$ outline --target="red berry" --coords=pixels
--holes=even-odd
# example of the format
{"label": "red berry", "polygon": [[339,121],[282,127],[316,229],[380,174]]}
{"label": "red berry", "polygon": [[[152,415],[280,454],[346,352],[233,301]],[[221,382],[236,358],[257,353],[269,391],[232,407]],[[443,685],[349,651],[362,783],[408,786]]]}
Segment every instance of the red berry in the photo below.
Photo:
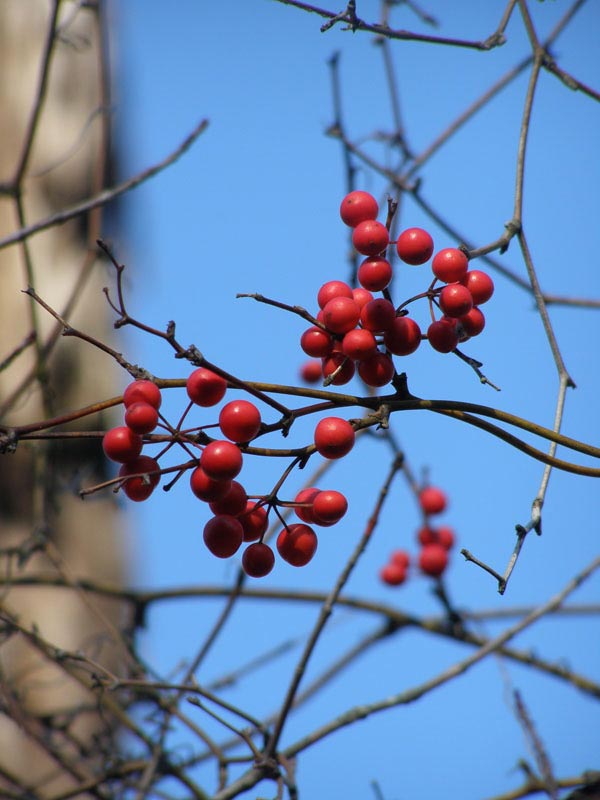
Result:
{"label": "red berry", "polygon": [[277,548],[280,555],[287,563],[298,567],[306,565],[312,559],[317,548],[318,542],[317,537],[314,531],[309,525],[299,523],[289,525],[280,532],[277,539]]}
{"label": "red berry", "polygon": [[248,499],[245,489],[239,482],[232,480],[228,492],[221,498],[209,503],[210,508],[214,515],[221,515],[226,514],[236,517],[245,511]]}
{"label": "red berry", "polygon": [[366,329],[356,328],[345,334],[342,343],[342,350],[345,355],[356,361],[361,361],[374,353],[377,347],[376,341],[374,335]]}
{"label": "red berry", "polygon": [[355,438],[355,433],[350,423],[343,419],[335,417],[328,417],[319,421],[315,429],[314,437],[314,441],[316,449],[323,457],[330,459],[337,459],[342,457],[349,453],[354,444]]}
{"label": "red berry", "polygon": [[294,507],[295,512],[299,519],[307,523],[314,523],[315,519],[312,505],[316,496],[321,492],[317,487],[310,487],[301,490],[296,496],[293,503],[302,504],[310,504],[305,507],[299,506]]}
{"label": "red berry", "polygon": [[302,334],[300,342],[302,350],[309,356],[322,358],[328,356],[333,348],[333,340],[330,334],[316,326],[312,326]]}
{"label": "red berry", "polygon": [[208,407],[216,405],[224,397],[227,387],[227,383],[224,378],[207,369],[201,367],[197,369],[189,375],[186,385],[187,393],[190,399],[196,404],[203,407]]}
{"label": "red berry", "polygon": [[372,293],[362,287],[357,287],[352,290],[354,300],[357,304],[361,310],[365,304],[369,302],[374,299]]}
{"label": "red berry", "polygon": [[383,582],[390,586],[397,586],[403,583],[407,577],[406,569],[399,565],[394,563],[389,563],[380,570],[379,576]]}
{"label": "red berry", "polygon": [[468,260],[465,254],[460,250],[456,248],[447,248],[439,251],[434,257],[432,263],[432,270],[437,278],[446,283],[451,283],[462,280],[467,273],[468,267]]}
{"label": "red berry", "polygon": [[360,321],[363,327],[374,333],[379,333],[391,328],[396,317],[395,307],[389,300],[381,298],[377,298],[365,304],[362,308],[360,314]]}
{"label": "red berry", "polygon": [[361,263],[358,269],[357,276],[358,280],[363,287],[373,292],[381,291],[387,287],[391,282],[393,273],[391,264],[385,259],[379,256],[371,256]]}
{"label": "red berry", "polygon": [[395,318],[391,327],[384,332],[384,343],[388,350],[395,355],[405,356],[414,352],[419,346],[421,342],[421,330],[417,323],[410,317],[404,316]]}
{"label": "red berry", "polygon": [[199,464],[208,476],[216,480],[231,480],[237,476],[241,470],[243,461],[241,452],[236,445],[228,441],[221,440],[209,443],[204,449],[201,456]]}
{"label": "red berry", "polygon": [[235,554],[241,545],[243,540],[243,529],[241,524],[235,517],[228,515],[213,516],[206,524],[203,533],[204,542],[211,553],[220,558],[227,558]]}
{"label": "red berry", "polygon": [[261,538],[268,528],[268,513],[266,508],[261,505],[259,506],[257,501],[247,500],[245,511],[238,516],[238,518],[243,528],[243,535],[244,541],[254,541]]}
{"label": "red berry", "polygon": [[244,443],[249,441],[255,437],[260,430],[261,422],[261,416],[257,407],[252,402],[241,399],[229,402],[222,409],[219,415],[219,425],[223,434],[232,441],[239,443]]}
{"label": "red berry", "polygon": [[160,467],[158,463],[155,459],[148,456],[139,455],[139,457],[122,465],[119,471],[119,477],[135,476],[137,477],[130,477],[122,484],[122,488],[127,497],[132,500],[138,502],[142,501],[148,498],[158,484],[160,479],[159,471]]}
{"label": "red berry", "polygon": [[354,229],[352,237],[353,245],[358,252],[364,255],[371,256],[377,255],[384,251],[389,243],[389,233],[386,226],[374,219],[368,219],[359,223]]}
{"label": "red berry", "polygon": [[405,569],[409,566],[410,562],[410,557],[407,551],[402,549],[398,549],[393,551],[390,557],[390,562],[399,566]]}
{"label": "red berry", "polygon": [[446,567],[448,562],[448,551],[440,544],[434,542],[423,547],[419,555],[419,566],[422,572],[433,577],[438,577],[442,574]]}
{"label": "red berry", "polygon": [[122,463],[134,460],[140,455],[142,449],[143,443],[142,437],[134,432],[127,426],[120,426],[107,431],[104,436],[102,443],[105,454],[111,460]]}
{"label": "red berry", "polygon": [[305,383],[312,384],[319,382],[323,378],[321,362],[317,360],[310,360],[301,365],[300,372],[300,377]]}
{"label": "red berry", "polygon": [[427,486],[419,492],[419,503],[424,513],[428,515],[441,513],[447,507],[447,498],[444,492],[439,488],[432,486]]}
{"label": "red berry", "polygon": [[328,378],[335,373],[339,367],[339,371],[331,381],[332,385],[342,385],[347,383],[351,380],[355,373],[355,368],[352,360],[340,352],[336,351],[322,361],[322,373],[324,378]]}
{"label": "red berry", "polygon": [[478,307],[474,306],[467,314],[462,316],[458,319],[459,325],[466,337],[472,337],[481,333],[485,326],[485,317]]}
{"label": "red berry", "polygon": [[137,402],[144,402],[149,404],[156,409],[160,407],[162,399],[160,390],[154,383],[148,380],[136,380],[128,385],[125,390],[123,397],[123,402],[126,408]]}
{"label": "red berry", "polygon": [[346,497],[340,492],[333,490],[323,490],[316,495],[313,501],[313,510],[314,520],[316,524],[328,526],[337,523],[345,514],[348,507],[348,503]]}
{"label": "red berry", "polygon": [[376,218],[379,210],[377,202],[373,196],[366,192],[357,190],[349,193],[342,201],[340,207],[340,215],[344,223],[350,227],[354,227],[364,220],[372,220]]}
{"label": "red berry", "polygon": [[192,473],[190,477],[190,487],[195,496],[206,502],[212,502],[220,499],[226,495],[231,486],[231,480],[216,480],[208,476],[201,467],[197,467]]}
{"label": "red berry", "polygon": [[368,385],[374,387],[380,387],[389,383],[393,378],[395,371],[394,365],[392,360],[387,354],[377,351],[373,355],[358,364],[358,373],[361,379]]}
{"label": "red berry", "polygon": [[124,417],[125,424],[135,433],[140,434],[149,433],[155,429],[158,423],[158,411],[154,406],[142,401],[138,401],[129,405],[126,409]]}
{"label": "red berry", "polygon": [[473,299],[468,289],[460,283],[454,283],[444,287],[441,291],[439,297],[439,304],[445,315],[454,318],[460,317],[468,313],[473,306]]}
{"label": "red berry", "polygon": [[433,240],[428,232],[420,228],[415,227],[407,229],[400,234],[396,243],[398,255],[402,261],[411,265],[419,265],[424,263],[429,260],[433,252],[434,245]]}
{"label": "red berry", "polygon": [[336,297],[327,302],[323,309],[323,321],[328,330],[341,334],[348,332],[356,326],[359,320],[361,311],[353,299],[345,297]]}
{"label": "red berry", "polygon": [[485,272],[478,270],[471,270],[462,278],[461,282],[471,293],[475,305],[481,305],[492,297],[494,290],[494,284],[490,276]]}
{"label": "red berry", "polygon": [[454,350],[458,343],[459,338],[456,325],[456,321],[449,318],[444,317],[430,324],[427,331],[427,337],[430,344],[437,352],[448,353]]}
{"label": "red berry", "polygon": [[248,546],[245,550],[242,557],[242,567],[245,573],[251,577],[259,578],[265,576],[270,573],[274,566],[275,558],[273,551],[268,545],[260,542],[256,542]]}
{"label": "red berry", "polygon": [[318,304],[321,309],[332,299],[336,297],[346,297],[352,299],[353,297],[353,292],[350,286],[345,282],[337,280],[334,280],[324,283],[319,290],[317,297]]}

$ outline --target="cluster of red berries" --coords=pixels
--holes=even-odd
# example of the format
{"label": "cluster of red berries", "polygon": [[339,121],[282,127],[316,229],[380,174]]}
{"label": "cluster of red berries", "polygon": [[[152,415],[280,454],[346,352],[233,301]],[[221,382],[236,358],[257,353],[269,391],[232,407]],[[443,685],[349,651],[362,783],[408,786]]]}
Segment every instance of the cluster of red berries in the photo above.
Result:
{"label": "cluster of red berries", "polygon": [[[360,286],[354,289],[342,281],[332,280],[321,286],[317,298],[320,309],[316,317],[319,323],[305,331],[301,338],[301,347],[307,355],[322,360],[307,362],[301,369],[301,377],[312,384],[322,379],[339,386],[350,381],[356,372],[368,386],[382,387],[392,380],[395,371],[392,356],[405,356],[415,352],[425,338],[436,351],[447,353],[453,351],[459,343],[479,334],[485,326],[485,318],[479,307],[490,299],[494,290],[493,280],[483,271],[468,269],[468,258],[461,249],[451,247],[440,250],[433,256],[431,267],[434,277],[430,287],[414,300],[425,297],[429,299],[432,320],[424,336],[417,322],[406,313],[406,303],[396,309],[386,291],[393,277],[393,267],[384,255],[390,241],[388,228],[376,220],[379,209],[374,197],[365,191],[353,191],[343,199],[340,209],[341,219],[353,229],[352,241],[356,250],[367,258],[359,265],[357,276]],[[402,232],[395,243],[399,258],[409,265],[420,265],[429,261],[435,251],[431,234],[420,228],[409,228]],[[442,317],[435,319],[434,307],[441,309]],[[376,298],[372,292],[384,292],[387,296]],[[437,280],[446,285],[435,288]]]}
{"label": "cluster of red berries", "polygon": [[[236,554],[244,542],[249,543],[242,556],[242,568],[252,577],[263,577],[273,569],[275,558],[273,550],[262,540],[268,528],[268,515],[274,503],[266,498],[250,499],[243,485],[235,479],[244,465],[241,447],[259,435],[262,424],[261,414],[255,404],[242,398],[225,403],[218,416],[218,426],[223,437],[201,446],[202,452],[190,476],[190,488],[195,496],[208,504],[213,515],[204,527],[203,538],[208,551],[220,558],[228,558]],[[108,458],[121,464],[118,477],[123,479],[119,486],[130,500],[142,501],[147,499],[159,483],[161,470],[158,460],[141,454],[144,434],[149,434],[158,427],[161,393],[157,386],[149,380],[136,380],[124,391],[125,425],[112,428],[103,436],[103,449]],[[347,500],[339,491],[311,488],[300,492],[292,503],[281,503],[293,507],[302,524],[285,525],[279,534],[276,545],[282,559],[295,566],[303,566],[311,560],[317,548],[317,537],[311,525],[330,526],[339,521],[347,511]],[[345,420],[334,416],[319,420],[314,433],[314,449],[327,459],[340,459],[352,449],[355,437],[354,428]],[[223,399],[227,390],[227,380],[208,369],[198,368],[187,378],[186,387],[190,406],[213,407]]]}
{"label": "cluster of red berries", "polygon": [[[429,486],[421,490],[419,494],[419,504],[427,522],[417,532],[417,541],[420,546],[417,562],[422,573],[429,576],[439,578],[447,567],[449,558],[448,551],[453,547],[455,539],[453,530],[448,526],[432,526],[429,522],[429,517],[441,513],[447,507],[447,499],[445,494],[440,488]],[[411,558],[407,550],[396,550],[391,553],[388,563],[380,570],[380,579],[389,586],[397,586],[405,582]]]}

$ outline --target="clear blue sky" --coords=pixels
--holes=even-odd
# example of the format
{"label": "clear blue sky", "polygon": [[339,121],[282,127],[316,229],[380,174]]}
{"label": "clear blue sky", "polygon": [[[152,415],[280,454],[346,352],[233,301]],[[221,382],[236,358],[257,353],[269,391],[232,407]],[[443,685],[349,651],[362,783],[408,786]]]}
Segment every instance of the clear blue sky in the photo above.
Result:
{"label": "clear blue sky", "polygon": [[[303,355],[297,342],[305,326],[301,320],[234,295],[252,291],[315,310],[317,290],[325,280],[347,277],[348,234],[337,213],[346,183],[339,144],[323,134],[333,118],[328,58],[339,49],[346,125],[351,138],[360,140],[393,126],[380,52],[370,35],[333,30],[321,35],[319,18],[268,0],[202,3],[182,0],[166,11],[165,3],[131,0],[111,10],[118,37],[115,112],[124,177],[164,158],[204,116],[211,121],[207,131],[182,161],[127,197],[123,224],[115,237],[118,258],[128,263],[130,310],[157,327],[176,319],[180,341],[197,345],[207,357],[241,378],[295,384]],[[302,797],[370,798],[377,779],[386,799],[444,797],[476,800],[520,784],[515,762],[530,755],[507,699],[511,687],[521,691],[559,776],[598,767],[600,718],[589,698],[523,668],[492,659],[418,702],[353,725],[300,756],[297,774]],[[545,292],[599,298],[599,105],[544,74],[536,98],[527,164],[524,222]],[[420,412],[395,415],[392,426],[416,475],[426,468],[452,501],[442,521],[455,527],[459,543],[502,571],[513,547],[515,523],[526,523],[543,467],[483,433],[454,422]],[[487,330],[463,349],[485,363],[484,371],[503,391],[481,386],[469,368],[424,346],[401,364],[416,395],[491,404],[551,427],[557,388],[556,370],[530,296],[495,274],[497,291],[486,309]],[[497,238],[512,215],[516,147],[527,72],[465,126],[422,170],[423,196],[477,247]],[[505,598],[498,597],[492,579],[455,553],[446,581],[457,608],[490,609],[545,602],[598,553],[599,490],[595,480],[553,473],[544,512],[544,536],[529,539]],[[407,42],[393,42],[392,51],[408,142],[419,153],[495,80],[529,53],[521,22],[515,12],[505,46],[488,53]],[[132,511],[137,585],[227,584],[235,578],[238,561],[218,562],[203,549],[200,533],[208,515],[183,482]],[[380,699],[435,675],[470,651],[412,631],[377,646],[289,720],[284,745],[354,705]],[[351,510],[342,523],[323,532],[316,558],[298,571],[280,562],[261,586],[328,590],[361,532],[388,466],[388,451],[380,442],[365,442],[327,474],[324,483],[347,494]],[[386,602],[414,614],[441,613],[428,581],[416,574],[400,589],[383,588],[376,575],[394,547],[413,547],[418,511],[407,486],[398,480],[375,535],[346,592]],[[568,393],[564,433],[595,443],[599,438],[598,311],[558,307],[550,311],[566,364],[579,388]],[[282,640],[308,634],[318,609],[244,602],[233,617],[197,679],[206,684]],[[222,605],[221,601],[188,601],[150,613],[144,652],[164,676],[176,676],[182,659],[191,658]],[[567,658],[571,667],[593,678],[599,676],[598,625],[589,621],[545,620],[513,643],[551,660]],[[559,64],[588,84],[598,83],[600,7],[589,1],[554,47]],[[275,710],[300,652],[298,648],[223,695],[260,716]],[[442,35],[483,39],[496,28],[504,3],[422,1],[442,23]],[[311,662],[308,680],[377,623],[375,618],[338,611]],[[186,376],[188,368],[158,341],[128,333],[123,344],[129,358],[161,377]],[[249,492],[260,493],[274,485],[282,465],[254,460],[242,473]],[[402,206],[401,227],[427,226],[438,248],[457,245],[407,198]],[[529,3],[541,38],[554,26],[566,3]],[[420,268],[401,268],[393,292],[398,301],[426,287]],[[394,11],[393,26],[424,32],[431,31],[405,6]],[[387,189],[380,176],[361,170],[356,185],[379,196]],[[598,601],[598,575],[573,596],[574,603]],[[523,276],[524,267],[515,241],[501,262]],[[174,420],[185,406],[184,392],[176,391],[164,400]],[[309,442],[314,418],[293,430],[294,444]],[[359,15],[374,22],[379,3],[359,2]],[[202,769],[198,779],[211,788],[216,771]],[[302,474],[290,479],[290,495],[304,482]],[[497,622],[480,628],[489,635],[501,631]],[[182,756],[192,745],[179,739]]]}

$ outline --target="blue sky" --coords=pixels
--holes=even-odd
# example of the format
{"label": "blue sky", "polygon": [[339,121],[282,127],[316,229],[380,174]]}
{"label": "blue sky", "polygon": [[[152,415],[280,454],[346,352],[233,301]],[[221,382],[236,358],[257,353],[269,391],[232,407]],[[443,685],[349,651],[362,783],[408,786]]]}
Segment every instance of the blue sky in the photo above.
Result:
{"label": "blue sky", "polygon": [[[298,344],[305,323],[279,310],[235,298],[236,292],[255,292],[315,310],[317,289],[328,279],[347,279],[348,232],[337,214],[346,182],[339,143],[323,133],[333,120],[328,58],[338,50],[347,133],[376,157],[388,158],[380,144],[366,141],[374,131],[390,131],[393,123],[380,52],[369,35],[333,29],[321,35],[319,18],[272,1],[203,3],[181,0],[167,14],[163,3],[131,0],[111,10],[117,33],[115,107],[122,175],[130,175],[164,158],[203,117],[211,120],[208,130],[180,162],[126,198],[123,223],[113,238],[119,260],[127,262],[130,311],[159,328],[176,319],[179,341],[196,344],[209,359],[242,378],[293,384],[304,357]],[[306,797],[373,797],[370,781],[377,779],[386,798],[453,796],[466,800],[490,796],[519,784],[516,759],[530,756],[507,699],[511,687],[520,689],[559,776],[597,767],[599,713],[587,697],[524,668],[490,658],[459,679],[415,703],[352,725],[299,757],[298,782]],[[544,290],[550,293],[599,298],[599,105],[543,74],[537,92],[529,144],[524,201],[524,226]],[[502,571],[513,547],[515,523],[525,523],[542,474],[541,465],[475,429],[419,411],[394,415],[393,428],[416,475],[428,468],[431,481],[447,490],[451,503],[442,520],[456,529],[459,543]],[[490,404],[551,427],[556,399],[557,374],[530,296],[493,272],[497,289],[486,310],[487,330],[464,348],[503,391],[483,387],[468,367],[425,346],[402,362],[415,395]],[[526,71],[445,145],[421,170],[423,197],[463,235],[479,247],[497,238],[512,215],[516,146],[528,75]],[[597,553],[600,494],[595,480],[554,472],[544,510],[544,536],[529,538],[505,598],[498,597],[493,581],[455,552],[447,577],[448,591],[458,608],[491,609],[545,602]],[[488,53],[410,42],[394,42],[391,48],[408,142],[418,154],[492,83],[529,53],[521,22],[516,12],[507,30],[508,43]],[[201,531],[207,515],[183,482],[131,511],[136,584],[151,586],[226,584],[234,580],[239,559],[218,563],[202,548]],[[372,702],[430,678],[470,652],[450,642],[410,630],[376,646],[289,720],[284,745],[355,704]],[[323,532],[314,562],[298,571],[280,562],[261,587],[328,590],[362,531],[390,463],[385,444],[370,439],[330,470],[324,482],[349,496],[350,514],[338,525]],[[376,574],[395,546],[412,548],[419,519],[414,499],[403,481],[396,482],[373,539],[346,590],[420,615],[441,613],[428,580],[415,574],[396,591],[380,585]],[[550,313],[565,361],[578,389],[568,392],[564,433],[597,443],[599,311],[553,306]],[[197,678],[205,684],[285,639],[308,635],[318,608],[250,602],[241,604]],[[176,675],[183,659],[192,657],[223,603],[218,599],[169,604],[150,613],[144,653],[163,675]],[[551,659],[563,659],[586,676],[598,676],[597,622],[557,619],[542,621],[513,643]],[[555,45],[558,64],[591,86],[597,78],[600,8],[589,1]],[[300,652],[297,648],[223,694],[261,716],[276,708]],[[505,4],[460,1],[451,5],[433,0],[423,5],[442,22],[443,35],[483,39],[495,29]],[[377,623],[374,617],[337,611],[309,667],[308,680]],[[122,342],[129,358],[161,377],[184,377],[189,370],[161,342],[129,331]],[[458,245],[407,197],[401,207],[401,227],[426,226],[438,248]],[[242,474],[250,493],[263,493],[277,480],[282,464],[252,459]],[[398,267],[393,292],[398,301],[426,288],[425,268]],[[529,3],[542,39],[564,11],[564,3]],[[355,186],[382,196],[387,186],[381,177],[361,168]],[[392,17],[396,27],[429,32],[408,8],[400,6]],[[596,576],[573,596],[573,602],[596,602],[600,578]],[[523,277],[524,267],[515,241],[500,261]],[[169,392],[163,404],[175,420],[185,405],[184,392]],[[309,442],[314,417],[293,428],[294,444]],[[360,2],[359,15],[375,21],[379,3]],[[198,779],[210,788],[215,772],[202,768]],[[303,484],[303,474],[289,479],[290,495]],[[499,633],[499,623],[484,623],[482,633]],[[184,754],[192,746],[183,736],[177,743]],[[413,312],[424,323],[425,308]],[[209,421],[205,410],[193,419]]]}

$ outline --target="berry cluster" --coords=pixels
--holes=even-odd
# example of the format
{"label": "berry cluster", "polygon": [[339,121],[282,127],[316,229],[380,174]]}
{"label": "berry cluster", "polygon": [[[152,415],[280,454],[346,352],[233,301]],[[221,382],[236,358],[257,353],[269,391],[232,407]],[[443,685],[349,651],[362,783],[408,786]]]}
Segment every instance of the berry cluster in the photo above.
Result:
{"label": "berry cluster", "polygon": [[[435,253],[431,265],[433,280],[427,290],[396,308],[390,298],[388,288],[393,278],[393,267],[384,255],[389,244],[395,244],[398,255],[403,262],[412,265],[425,264],[434,254],[434,243],[430,233],[420,228],[408,228],[399,235],[397,241],[390,243],[388,228],[376,220],[379,209],[375,198],[365,191],[353,191],[343,199],[340,209],[341,219],[353,229],[352,240],[355,249],[366,257],[357,270],[358,287],[353,289],[343,281],[333,280],[322,285],[317,296],[319,311],[316,317],[318,324],[303,332],[300,343],[305,354],[322,361],[307,361],[301,368],[301,378],[310,384],[324,379],[327,384],[341,385],[350,381],[356,372],[368,386],[382,387],[391,381],[395,371],[392,356],[405,356],[414,353],[425,338],[436,351],[447,353],[455,350],[458,344],[482,332],[486,320],[479,307],[490,299],[494,290],[492,279],[481,270],[469,270],[467,256],[459,248],[445,248]],[[405,310],[412,301],[428,298],[432,321],[423,336],[420,325]],[[382,292],[384,297],[374,297],[373,292]],[[442,312],[436,320],[435,309]],[[436,287],[438,280],[446,285]]]}
{"label": "berry cluster", "polygon": [[[447,505],[447,499],[445,493],[437,487],[427,486],[419,494],[419,503],[425,519],[425,523],[417,532],[417,541],[420,546],[417,562],[422,573],[432,577],[439,578],[447,567],[449,558],[448,553],[453,546],[455,539],[453,530],[448,526],[432,526],[428,518],[444,511]],[[387,564],[382,567],[379,574],[381,581],[390,586],[397,586],[405,582],[411,558],[408,552],[404,550],[395,550],[391,555]]]}

